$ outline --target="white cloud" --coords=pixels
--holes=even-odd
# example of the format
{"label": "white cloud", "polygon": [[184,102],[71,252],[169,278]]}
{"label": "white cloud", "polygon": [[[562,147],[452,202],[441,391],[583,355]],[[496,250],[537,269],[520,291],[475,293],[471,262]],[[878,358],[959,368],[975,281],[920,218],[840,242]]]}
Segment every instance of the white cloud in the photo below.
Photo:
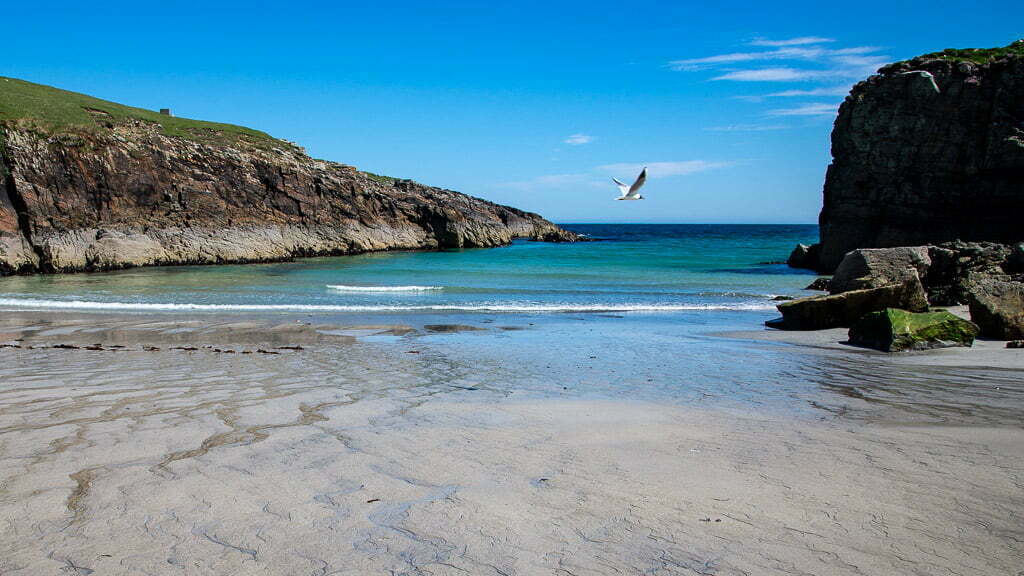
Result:
{"label": "white cloud", "polygon": [[797,89],[783,91],[766,94],[762,97],[793,97],[816,96],[846,96],[850,91],[850,87],[845,85],[828,87],[801,90]]}
{"label": "white cloud", "polygon": [[880,48],[868,46],[856,47],[832,50],[821,47],[788,47],[765,51],[749,52],[736,52],[705,57],[670,61],[669,66],[673,69],[679,71],[691,71],[705,69],[716,65],[760,61],[787,60],[812,62],[833,58],[877,52]]}
{"label": "white cloud", "polygon": [[707,127],[702,130],[713,132],[753,132],[770,131],[786,129],[789,127],[781,124],[734,124],[731,125]]}
{"label": "white cloud", "polygon": [[834,58],[836,69],[848,77],[861,78],[869,76],[875,73],[877,69],[889,62],[890,58],[886,56],[878,55],[841,55]]}
{"label": "white cloud", "polygon": [[543,175],[526,180],[501,183],[498,187],[522,191],[527,191],[543,189],[586,188],[603,188],[608,187],[606,183],[593,174],[579,173],[569,173],[565,174]]}
{"label": "white cloud", "polygon": [[698,160],[689,160],[687,161],[635,163],[621,163],[599,166],[598,170],[610,174],[626,174],[639,173],[642,168],[647,166],[649,178],[656,178],[687,175],[730,166],[735,163],[731,162]]}
{"label": "white cloud", "polygon": [[735,162],[698,160],[637,163],[622,163],[597,166],[588,172],[545,175],[535,177],[527,180],[501,183],[497,186],[502,188],[526,192],[542,190],[589,189],[605,189],[612,185],[609,177],[616,176],[632,181],[644,166],[648,167],[648,176],[653,179],[676,176],[682,176],[735,165]]}
{"label": "white cloud", "polygon": [[834,42],[834,39],[814,36],[807,36],[803,37],[799,37],[783,40],[772,40],[764,38],[757,38],[748,44],[755,46],[777,47],[827,43]]}
{"label": "white cloud", "polygon": [[769,110],[766,115],[773,116],[810,116],[835,115],[838,108],[838,104],[819,103],[811,103],[792,108]]}
{"label": "white cloud", "polygon": [[858,46],[856,47],[844,48],[840,49],[830,50],[828,54],[835,56],[862,54],[877,52],[882,49],[881,47],[873,46]]}
{"label": "white cloud", "polygon": [[[888,57],[877,53],[881,49],[876,46],[859,46],[840,48],[828,48],[811,44],[827,41],[815,36],[782,41],[764,41],[756,45],[776,48],[772,50],[727,53],[697,58],[670,61],[667,66],[677,71],[694,71],[717,68],[722,72],[712,79],[749,82],[756,81],[801,81],[846,78],[858,78],[870,75],[879,67],[887,61]],[[730,66],[735,64],[772,61],[783,61],[801,63],[800,67],[792,66],[738,69]]]}
{"label": "white cloud", "polygon": [[811,70],[788,67],[767,68],[732,71],[712,78],[714,80],[724,80],[748,82],[773,82],[814,80],[826,76],[831,76],[831,72],[819,70]]}
{"label": "white cloud", "polygon": [[563,142],[570,145],[582,145],[591,143],[594,139],[592,136],[580,133],[569,135]]}
{"label": "white cloud", "polygon": [[697,70],[718,64],[727,64],[743,62],[775,60],[813,60],[821,57],[826,51],[819,48],[784,48],[776,50],[757,52],[742,52],[723,54],[700,58],[671,61],[668,65],[673,69],[679,71]]}

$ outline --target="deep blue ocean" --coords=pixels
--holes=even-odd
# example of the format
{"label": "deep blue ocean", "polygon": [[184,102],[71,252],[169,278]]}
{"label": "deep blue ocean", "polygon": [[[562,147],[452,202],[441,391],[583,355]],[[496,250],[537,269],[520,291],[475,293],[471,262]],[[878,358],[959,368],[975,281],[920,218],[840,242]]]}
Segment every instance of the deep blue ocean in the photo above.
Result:
{"label": "deep blue ocean", "polygon": [[661,313],[668,314],[707,311],[772,311],[776,295],[799,295],[813,276],[781,264],[795,244],[815,242],[818,232],[814,225],[688,225],[564,224],[566,228],[586,234],[597,241],[565,244],[518,241],[508,247],[427,252],[395,252],[307,259],[271,264],[141,268],[116,272],[0,278],[0,308],[150,311],[171,311],[357,313],[565,313],[570,312]]}

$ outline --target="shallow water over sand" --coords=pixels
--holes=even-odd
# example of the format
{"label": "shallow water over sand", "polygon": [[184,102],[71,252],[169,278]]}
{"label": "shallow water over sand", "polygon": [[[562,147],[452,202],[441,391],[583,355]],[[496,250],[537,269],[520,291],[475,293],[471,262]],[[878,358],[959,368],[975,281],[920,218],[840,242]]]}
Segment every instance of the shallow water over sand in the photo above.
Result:
{"label": "shallow water over sand", "polygon": [[732,312],[731,320],[669,315],[459,315],[373,318],[286,316],[77,315],[18,312],[2,316],[0,359],[0,573],[157,574],[557,574],[1010,573],[1022,563],[1024,463],[1021,372],[972,367],[925,368],[876,354],[803,348],[713,336],[707,327],[749,326],[764,314]]}

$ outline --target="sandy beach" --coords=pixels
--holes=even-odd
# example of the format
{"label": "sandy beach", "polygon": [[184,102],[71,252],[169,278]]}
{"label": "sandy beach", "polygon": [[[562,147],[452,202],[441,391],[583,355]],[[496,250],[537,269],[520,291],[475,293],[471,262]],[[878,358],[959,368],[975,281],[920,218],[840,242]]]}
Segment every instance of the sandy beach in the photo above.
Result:
{"label": "sandy beach", "polygon": [[426,3],[104,3],[58,2],[5,4],[4,66],[0,70],[0,576],[1024,576],[1024,346],[1024,61],[1024,2],[803,4],[662,2]]}
{"label": "sandy beach", "polygon": [[[463,327],[331,323],[302,318],[193,318],[9,312],[3,316],[0,356],[0,574],[1018,574],[1024,562],[1024,432],[1021,428],[1021,356],[983,349],[928,354],[929,373],[945,370],[953,390],[931,395],[928,384],[902,392],[864,386],[844,396],[824,388],[806,411],[760,409],[712,400],[668,402],[597,392],[572,383],[558,365],[502,366],[476,349],[455,353],[459,339],[529,338],[530,323],[467,322]],[[826,368],[846,383],[878,370],[910,370],[921,355],[896,356],[752,340],[777,334],[756,330],[735,341],[737,353],[768,347]],[[970,387],[958,365],[969,359],[996,376]],[[597,356],[582,345],[560,355]],[[961,358],[944,369],[935,358]]]}

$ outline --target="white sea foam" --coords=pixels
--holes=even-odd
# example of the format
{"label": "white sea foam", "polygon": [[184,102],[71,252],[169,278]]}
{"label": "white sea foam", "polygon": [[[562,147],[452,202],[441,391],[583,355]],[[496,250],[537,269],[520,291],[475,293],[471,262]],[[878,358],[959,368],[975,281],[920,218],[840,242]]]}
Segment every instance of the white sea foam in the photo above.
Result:
{"label": "white sea foam", "polygon": [[328,289],[341,292],[418,292],[443,290],[442,286],[420,286],[416,285],[400,286],[367,286],[345,285],[327,285]]}
{"label": "white sea foam", "polygon": [[64,310],[157,311],[199,311],[280,312],[398,312],[501,312],[518,313],[569,312],[663,312],[744,310],[749,311],[774,309],[773,305],[766,303],[690,304],[578,304],[568,303],[546,304],[513,304],[487,303],[463,305],[317,305],[295,304],[218,304],[127,302],[111,302],[70,300],[66,301],[23,298],[0,298],[0,307],[43,310],[58,309]]}

